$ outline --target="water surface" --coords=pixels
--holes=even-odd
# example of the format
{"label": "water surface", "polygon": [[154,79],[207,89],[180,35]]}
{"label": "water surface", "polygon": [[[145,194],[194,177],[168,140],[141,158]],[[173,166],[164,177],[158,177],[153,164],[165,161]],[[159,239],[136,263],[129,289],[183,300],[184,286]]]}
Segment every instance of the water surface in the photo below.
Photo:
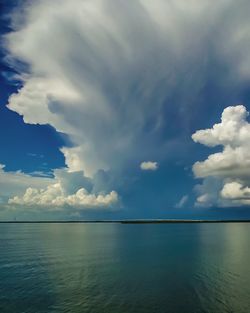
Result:
{"label": "water surface", "polygon": [[128,313],[178,313],[197,313],[201,312],[222,313],[226,312],[245,313],[250,312],[250,223],[209,224],[202,224],[34,224],[0,224],[0,313],[55,313],[59,312]]}

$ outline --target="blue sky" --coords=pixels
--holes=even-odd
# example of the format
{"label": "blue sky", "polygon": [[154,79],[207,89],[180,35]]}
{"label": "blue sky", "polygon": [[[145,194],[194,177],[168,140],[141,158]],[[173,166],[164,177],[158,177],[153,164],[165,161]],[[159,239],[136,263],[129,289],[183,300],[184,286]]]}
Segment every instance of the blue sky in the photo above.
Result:
{"label": "blue sky", "polygon": [[237,2],[220,0],[213,5],[207,0],[141,1],[126,2],[109,0],[99,1],[41,1],[1,1],[1,26],[0,127],[1,132],[0,143],[0,219],[68,219],[89,218],[102,219],[139,218],[245,218],[250,216],[250,128],[248,123],[250,67],[249,55],[250,49],[249,39],[250,25],[248,15],[250,4],[242,0]]}

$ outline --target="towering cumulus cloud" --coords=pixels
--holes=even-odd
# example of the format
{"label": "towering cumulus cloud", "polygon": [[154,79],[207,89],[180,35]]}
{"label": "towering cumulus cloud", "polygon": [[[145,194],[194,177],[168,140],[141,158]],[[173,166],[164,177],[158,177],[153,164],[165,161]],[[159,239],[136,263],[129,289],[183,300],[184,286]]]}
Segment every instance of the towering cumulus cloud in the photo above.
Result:
{"label": "towering cumulus cloud", "polygon": [[[228,107],[223,111],[220,124],[215,124],[212,129],[199,130],[191,136],[193,140],[209,147],[222,146],[222,151],[209,155],[205,161],[197,162],[193,165],[193,172],[197,178],[205,178],[203,185],[198,188],[201,193],[197,200],[200,204],[210,205],[217,203],[221,205],[235,205],[250,204],[250,172],[250,125],[246,119],[249,114],[243,105]],[[214,183],[210,180],[215,178],[218,182],[211,188]]]}
{"label": "towering cumulus cloud", "polygon": [[[12,31],[5,35],[4,44],[7,62],[14,70],[21,87],[9,97],[7,107],[22,116],[25,123],[34,124],[49,124],[57,131],[66,134],[70,144],[65,144],[60,150],[65,158],[64,180],[54,170],[54,176],[45,187],[42,179],[42,187],[30,185],[9,197],[9,205],[41,203],[47,205],[55,198],[55,205],[112,206],[118,201],[119,184],[124,178],[122,173],[129,173],[141,164],[141,170],[157,170],[157,162],[142,162],[153,159],[162,164],[157,173],[164,170],[164,164],[172,157],[181,158],[194,120],[198,120],[204,109],[207,86],[214,86],[217,91],[222,88],[235,90],[250,79],[249,44],[250,25],[249,18],[250,4],[248,0],[217,0],[211,5],[211,0],[135,0],[131,1],[111,0],[36,0],[22,1],[23,5],[12,12]],[[210,146],[223,145],[223,152],[212,155],[204,162],[198,162],[193,166],[196,177],[204,178],[204,185],[196,188],[201,189],[226,188],[223,192],[215,197],[213,193],[201,192],[198,202],[207,202],[212,196],[231,203],[246,201],[249,161],[247,136],[249,132],[245,108],[241,106],[224,110],[222,123],[210,130],[197,132],[193,137],[195,141]],[[226,184],[234,182],[243,185],[236,190],[244,195],[244,199],[228,199]],[[66,184],[71,186],[70,190],[65,189]]]}
{"label": "towering cumulus cloud", "polygon": [[[159,145],[159,140],[167,126],[172,123],[172,115],[177,114],[185,127],[194,98],[204,85],[209,59],[215,59],[227,69],[227,80],[230,80],[231,72],[239,80],[250,75],[248,54],[243,53],[247,48],[245,39],[249,29],[248,15],[245,8],[248,2],[241,0],[235,4],[231,1],[220,0],[212,5],[209,0],[175,1],[158,0],[154,1],[81,0],[27,1],[23,10],[13,15],[13,26],[15,30],[6,36],[6,48],[9,52],[8,60],[18,66],[17,60],[28,64],[28,70],[24,72],[23,66],[19,77],[24,85],[18,92],[10,97],[8,107],[23,116],[25,122],[33,124],[50,124],[58,131],[68,134],[74,146],[61,148],[70,171],[84,170],[87,175],[92,175],[99,169],[119,168],[134,160],[135,164],[143,160],[157,158],[156,153],[163,158],[166,153],[166,143]],[[183,99],[179,95],[179,106],[172,106],[172,100],[177,94],[182,95]],[[224,14],[226,10],[237,13],[228,16]],[[213,58],[204,58],[208,50]],[[216,23],[218,31],[215,36],[214,27]]]}

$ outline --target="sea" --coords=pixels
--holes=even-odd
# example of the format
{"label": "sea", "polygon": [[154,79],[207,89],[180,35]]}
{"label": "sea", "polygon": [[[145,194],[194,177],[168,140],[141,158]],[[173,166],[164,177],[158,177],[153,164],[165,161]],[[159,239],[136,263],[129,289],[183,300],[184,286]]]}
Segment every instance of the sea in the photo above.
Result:
{"label": "sea", "polygon": [[182,224],[178,223],[164,224],[74,223],[60,223],[40,224],[32,223],[14,224],[0,224],[0,313],[88,313],[230,313],[250,313],[250,223],[198,223]]}

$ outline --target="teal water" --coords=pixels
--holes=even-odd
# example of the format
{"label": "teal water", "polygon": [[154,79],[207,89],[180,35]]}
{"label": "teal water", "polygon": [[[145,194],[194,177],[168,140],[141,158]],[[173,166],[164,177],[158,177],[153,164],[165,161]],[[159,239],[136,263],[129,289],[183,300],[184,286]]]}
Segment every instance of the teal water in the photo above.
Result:
{"label": "teal water", "polygon": [[227,224],[144,224],[140,225],[120,224],[0,224],[0,313],[7,313],[90,312],[97,313],[147,313],[196,313],[201,312],[222,313],[226,312],[245,313],[250,312],[250,223],[229,223]]}

